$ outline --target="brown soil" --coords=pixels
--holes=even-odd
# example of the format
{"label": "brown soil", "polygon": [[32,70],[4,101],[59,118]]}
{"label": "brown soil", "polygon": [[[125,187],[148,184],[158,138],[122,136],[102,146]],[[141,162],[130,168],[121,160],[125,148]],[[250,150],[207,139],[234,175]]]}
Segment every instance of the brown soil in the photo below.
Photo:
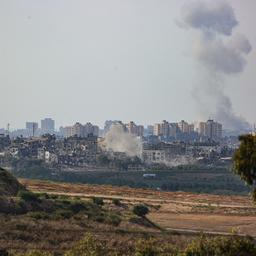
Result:
{"label": "brown soil", "polygon": [[84,198],[95,196],[103,197],[105,200],[114,198],[118,198],[127,203],[132,204],[140,202],[153,206],[159,206],[152,209],[148,217],[152,221],[167,230],[181,230],[186,232],[197,231],[227,233],[236,232],[239,234],[251,235],[256,237],[256,210],[249,196],[229,196],[202,194],[197,194],[181,192],[164,192],[145,189],[134,189],[126,187],[119,187],[96,185],[59,183],[21,179],[19,181],[29,189],[36,192],[46,192],[56,194],[66,194],[72,196],[78,196]]}

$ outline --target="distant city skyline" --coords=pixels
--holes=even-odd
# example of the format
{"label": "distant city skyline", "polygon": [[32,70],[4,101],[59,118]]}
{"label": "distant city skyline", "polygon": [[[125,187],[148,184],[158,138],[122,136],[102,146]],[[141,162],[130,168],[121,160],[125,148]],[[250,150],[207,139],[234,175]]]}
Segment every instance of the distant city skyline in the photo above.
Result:
{"label": "distant city skyline", "polygon": [[[200,90],[196,91],[197,84],[203,80],[204,70],[191,55],[190,49],[195,41],[198,31],[192,26],[188,29],[188,19],[185,28],[181,23],[181,9],[193,0],[140,0],[123,1],[113,0],[106,1],[102,0],[90,1],[86,0],[70,1],[66,0],[46,1],[31,0],[17,1],[2,0],[0,4],[0,27],[1,31],[0,52],[0,88],[2,97],[0,103],[0,128],[6,128],[10,123],[10,129],[25,127],[25,122],[37,122],[46,117],[52,117],[56,122],[55,126],[72,125],[77,121],[84,122],[89,121],[102,127],[106,119],[128,122],[132,120],[143,125],[157,123],[164,119],[176,122],[184,119],[190,122],[214,118],[212,114],[217,106],[213,106],[210,100],[202,98]],[[245,57],[247,64],[241,73],[224,77],[220,86],[228,97],[237,116],[242,116],[251,124],[256,123],[255,106],[256,29],[254,29],[256,4],[255,0],[240,1],[224,0],[215,0],[219,3],[228,3],[233,9],[237,22],[234,26],[232,33],[244,34],[248,38],[253,50]],[[197,106],[200,100],[209,104],[204,107]],[[209,0],[203,0],[198,3],[209,2]]]}

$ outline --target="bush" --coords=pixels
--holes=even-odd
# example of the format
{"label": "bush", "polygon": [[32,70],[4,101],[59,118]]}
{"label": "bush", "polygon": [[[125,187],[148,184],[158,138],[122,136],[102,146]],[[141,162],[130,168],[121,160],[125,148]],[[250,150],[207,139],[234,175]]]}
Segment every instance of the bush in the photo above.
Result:
{"label": "bush", "polygon": [[38,219],[49,219],[50,218],[49,214],[48,214],[44,212],[33,212],[29,213],[29,215],[31,218]]}
{"label": "bush", "polygon": [[55,212],[54,219],[68,219],[72,217],[73,216],[73,212],[68,210],[58,210]]}
{"label": "bush", "polygon": [[135,248],[135,256],[179,256],[183,256],[183,254],[180,254],[178,249],[174,246],[167,243],[159,243],[159,240],[152,238],[148,238],[150,239],[141,239],[136,243]]}
{"label": "bush", "polygon": [[88,233],[89,234],[86,234],[84,238],[75,245],[72,249],[65,253],[65,256],[101,256],[106,255],[106,251],[105,248],[101,242],[95,239],[95,237]]}
{"label": "bush", "polygon": [[19,197],[25,201],[32,202],[36,202],[40,201],[39,197],[40,196],[32,192],[28,191],[20,191],[18,194]]}
{"label": "bush", "polygon": [[75,213],[79,213],[79,212],[87,209],[86,205],[82,202],[76,201],[72,202],[71,203],[68,208],[70,208],[68,209]]}
{"label": "bush", "polygon": [[101,205],[100,206],[104,205],[104,203],[103,198],[99,197],[94,197],[93,199],[93,203],[97,205]]}
{"label": "bush", "polygon": [[214,238],[202,236],[195,240],[190,244],[189,244],[184,253],[184,256],[233,256],[237,255],[242,256],[247,256],[256,255],[256,247],[253,239],[248,237],[244,238],[234,236],[228,237],[214,237]]}
{"label": "bush", "polygon": [[119,225],[121,221],[121,217],[115,214],[109,214],[106,219],[106,221],[107,223],[112,225],[117,226]]}
{"label": "bush", "polygon": [[139,205],[135,205],[133,209],[133,213],[141,217],[144,217],[147,213],[148,215],[149,210],[148,207],[142,204],[137,204]]}
{"label": "bush", "polygon": [[112,201],[114,205],[119,206],[121,206],[121,203],[119,199],[115,198],[112,200]]}

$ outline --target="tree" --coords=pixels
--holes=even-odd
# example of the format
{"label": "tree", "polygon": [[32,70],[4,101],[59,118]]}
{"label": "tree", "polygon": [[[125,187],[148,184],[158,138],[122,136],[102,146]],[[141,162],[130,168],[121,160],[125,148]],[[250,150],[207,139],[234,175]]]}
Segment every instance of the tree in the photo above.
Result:
{"label": "tree", "polygon": [[233,171],[241,177],[241,179],[245,181],[248,185],[253,186],[253,198],[255,202],[256,200],[256,191],[255,187],[256,179],[256,136],[254,135],[243,135],[239,137],[240,144],[241,143],[239,147],[236,151],[233,158],[234,162],[233,163]]}
{"label": "tree", "polygon": [[149,211],[148,207],[142,204],[137,204],[139,205],[135,205],[133,209],[133,213],[141,217],[144,217]]}

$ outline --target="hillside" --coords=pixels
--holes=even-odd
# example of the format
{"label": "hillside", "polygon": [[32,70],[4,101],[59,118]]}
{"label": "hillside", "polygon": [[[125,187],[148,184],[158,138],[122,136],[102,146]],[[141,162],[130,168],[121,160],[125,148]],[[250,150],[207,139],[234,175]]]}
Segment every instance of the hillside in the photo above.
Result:
{"label": "hillside", "polygon": [[[201,231],[206,234],[204,243],[210,243],[209,246],[226,243],[242,246],[249,243],[254,252],[256,248],[253,238],[242,240],[245,234],[256,238],[256,209],[248,196],[230,196],[186,193],[182,192],[166,192],[147,189],[137,189],[126,187],[121,187],[83,184],[59,183],[36,180],[20,179],[18,183],[28,190],[19,192],[17,196],[5,196],[4,199],[9,200],[6,207],[0,207],[0,234],[1,240],[0,251],[15,253],[3,255],[19,255],[27,251],[29,253],[20,255],[84,255],[79,252],[75,254],[65,254],[76,245],[80,246],[82,242],[94,241],[104,247],[105,253],[88,254],[97,256],[106,255],[128,256],[141,255],[195,255],[178,253],[184,252],[185,248],[190,248],[192,240],[201,238]],[[152,254],[137,254],[137,252],[146,248],[151,248],[160,252]],[[149,212],[145,215],[141,215],[134,211],[137,206],[147,208]],[[47,254],[31,254],[33,249],[39,250]],[[237,255],[237,253],[219,255]],[[14,177],[8,176],[10,182]],[[246,255],[256,255],[256,254],[242,254]]]}
{"label": "hillside", "polygon": [[24,186],[21,185],[16,178],[9,173],[9,172],[4,169],[0,167],[0,196],[15,196],[20,191],[18,190],[24,189]]}

